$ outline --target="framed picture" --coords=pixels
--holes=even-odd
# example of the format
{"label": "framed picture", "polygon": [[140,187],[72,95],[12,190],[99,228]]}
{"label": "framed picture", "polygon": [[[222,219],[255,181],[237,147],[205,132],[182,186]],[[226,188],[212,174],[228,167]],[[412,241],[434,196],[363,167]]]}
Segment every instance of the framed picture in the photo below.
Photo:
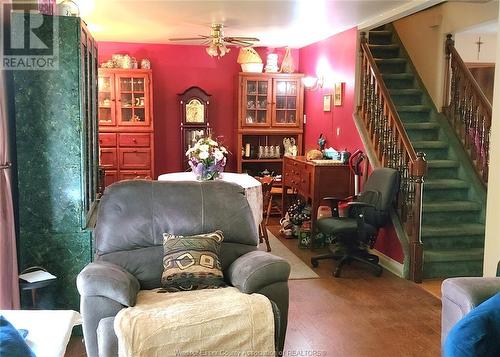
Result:
{"label": "framed picture", "polygon": [[342,106],[343,88],[343,83],[341,82],[337,82],[339,83],[335,83],[334,92],[334,106]]}
{"label": "framed picture", "polygon": [[327,112],[331,111],[331,104],[332,96],[330,95],[324,95],[323,100],[323,109],[326,113]]}

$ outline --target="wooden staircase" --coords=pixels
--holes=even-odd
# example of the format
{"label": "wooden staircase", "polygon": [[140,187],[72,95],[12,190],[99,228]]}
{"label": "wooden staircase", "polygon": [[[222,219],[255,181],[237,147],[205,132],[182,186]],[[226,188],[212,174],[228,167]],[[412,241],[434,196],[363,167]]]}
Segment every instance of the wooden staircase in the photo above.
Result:
{"label": "wooden staircase", "polygon": [[[427,163],[427,172],[424,178],[422,202],[422,213],[420,237],[423,245],[422,278],[461,276],[480,276],[482,272],[484,238],[485,192],[479,192],[470,178],[475,175],[465,148],[460,145],[456,145],[457,139],[447,120],[437,111],[391,24],[369,31],[367,46],[372,55],[378,71],[393,105],[415,152],[424,152]],[[388,136],[381,135],[383,140]]]}

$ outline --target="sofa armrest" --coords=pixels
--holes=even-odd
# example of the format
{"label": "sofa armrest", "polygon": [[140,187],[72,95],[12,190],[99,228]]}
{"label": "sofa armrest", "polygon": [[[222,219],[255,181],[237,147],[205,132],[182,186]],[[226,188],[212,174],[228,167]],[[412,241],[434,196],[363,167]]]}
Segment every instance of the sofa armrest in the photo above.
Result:
{"label": "sofa armrest", "polygon": [[137,294],[140,289],[140,285],[137,279],[131,274],[118,265],[107,262],[94,262],[87,265],[79,274],[77,278],[77,285],[80,295],[84,297],[89,296],[103,296],[118,302],[123,305],[128,306],[134,306],[136,301]]}
{"label": "sofa armrest", "polygon": [[449,331],[457,322],[471,310],[498,292],[500,292],[500,277],[461,277],[459,278],[450,278],[443,281],[441,289],[442,293],[442,342],[444,342]]}
{"label": "sofa armrest", "polygon": [[233,262],[229,268],[227,273],[227,277],[231,285],[235,286],[241,291],[249,294],[257,292],[265,286],[280,282],[287,282],[290,274],[290,265],[286,260],[265,252],[259,251],[252,251],[240,257]]}

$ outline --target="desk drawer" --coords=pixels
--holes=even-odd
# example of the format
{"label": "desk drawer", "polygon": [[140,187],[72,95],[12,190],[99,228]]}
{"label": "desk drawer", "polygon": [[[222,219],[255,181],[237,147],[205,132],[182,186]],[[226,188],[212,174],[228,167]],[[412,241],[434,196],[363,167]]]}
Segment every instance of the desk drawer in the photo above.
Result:
{"label": "desk drawer", "polygon": [[99,136],[99,143],[100,147],[116,147],[116,133],[100,133]]}
{"label": "desk drawer", "polygon": [[150,180],[152,179],[151,172],[150,170],[139,170],[135,171],[129,170],[124,170],[120,171],[120,180],[142,179],[146,179]]}
{"label": "desk drawer", "polygon": [[150,149],[138,148],[139,149],[123,148],[119,148],[119,159],[120,169],[130,169],[147,170],[151,169],[151,156]]}
{"label": "desk drawer", "polygon": [[101,148],[100,151],[100,158],[99,162],[100,166],[106,169],[115,169],[118,167],[117,162],[117,153],[116,148]]}
{"label": "desk drawer", "polygon": [[126,133],[122,133],[124,134],[119,134],[119,146],[124,147],[150,147],[150,134],[144,134]]}

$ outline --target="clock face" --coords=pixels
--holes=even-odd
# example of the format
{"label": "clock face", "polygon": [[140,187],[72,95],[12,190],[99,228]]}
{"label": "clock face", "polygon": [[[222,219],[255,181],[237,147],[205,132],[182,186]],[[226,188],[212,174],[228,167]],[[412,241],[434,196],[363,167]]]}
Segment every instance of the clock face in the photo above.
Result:
{"label": "clock face", "polygon": [[205,121],[205,116],[204,118],[205,110],[205,106],[197,99],[192,99],[186,104],[185,108],[186,112],[186,123],[204,123]]}

